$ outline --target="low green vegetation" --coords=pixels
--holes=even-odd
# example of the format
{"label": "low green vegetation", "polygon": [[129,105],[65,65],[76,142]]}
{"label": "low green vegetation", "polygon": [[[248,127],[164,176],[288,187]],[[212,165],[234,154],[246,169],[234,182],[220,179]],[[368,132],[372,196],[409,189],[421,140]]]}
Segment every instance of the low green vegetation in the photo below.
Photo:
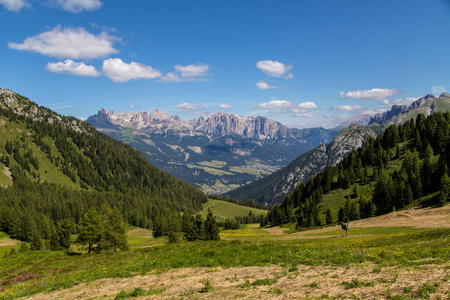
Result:
{"label": "low green vegetation", "polygon": [[267,210],[265,210],[244,206],[229,202],[220,200],[209,199],[204,205],[203,203],[203,210],[199,213],[205,218],[209,210],[212,210],[214,214],[217,218],[217,221],[224,221],[229,218],[244,217],[249,215],[249,214],[257,216],[264,215],[264,217],[267,213]]}
{"label": "low green vegetation", "polygon": [[[216,267],[226,268],[244,266],[261,266],[280,265],[297,272],[291,266],[305,265],[310,266],[346,266],[354,264],[374,264],[381,268],[413,268],[422,264],[435,265],[448,263],[450,257],[449,248],[450,229],[414,229],[408,230],[398,229],[391,233],[384,229],[372,228],[369,235],[340,238],[319,237],[286,240],[270,235],[259,235],[257,240],[240,240],[202,241],[171,243],[161,239],[162,244],[118,252],[108,251],[93,255],[80,255],[75,252],[53,251],[46,250],[5,253],[0,262],[0,279],[1,283],[0,299],[11,299],[43,292],[48,292],[103,278],[122,278],[143,275],[153,271],[164,272],[175,268]],[[248,286],[272,285],[277,282],[276,277],[248,281]],[[373,284],[356,278],[355,280],[341,283],[347,288],[352,289]],[[204,283],[205,291],[211,289],[213,284]],[[426,286],[419,289],[421,293],[430,293]],[[132,290],[122,293],[128,297]],[[130,239],[136,239],[138,235],[134,234]]]}

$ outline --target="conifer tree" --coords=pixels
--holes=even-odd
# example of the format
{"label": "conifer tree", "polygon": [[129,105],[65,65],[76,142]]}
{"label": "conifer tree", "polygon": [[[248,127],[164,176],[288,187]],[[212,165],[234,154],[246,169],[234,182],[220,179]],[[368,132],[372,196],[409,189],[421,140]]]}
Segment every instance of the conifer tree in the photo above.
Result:
{"label": "conifer tree", "polygon": [[220,240],[220,235],[219,237],[220,230],[217,222],[211,210],[208,213],[205,223],[205,226],[206,240]]}
{"label": "conifer tree", "polygon": [[113,247],[115,253],[118,247],[121,250],[127,250],[128,246],[126,238],[126,225],[124,221],[121,213],[118,208],[119,207],[114,207],[107,217],[107,220],[105,234],[105,238],[108,246]]}
{"label": "conifer tree", "polygon": [[329,225],[333,223],[333,220],[332,216],[331,211],[329,208],[326,213],[326,224]]}
{"label": "conifer tree", "polygon": [[101,242],[104,232],[103,223],[100,217],[95,209],[91,208],[84,216],[79,226],[79,234],[77,242],[84,244],[88,246],[88,254],[90,254],[94,247],[97,243]]}

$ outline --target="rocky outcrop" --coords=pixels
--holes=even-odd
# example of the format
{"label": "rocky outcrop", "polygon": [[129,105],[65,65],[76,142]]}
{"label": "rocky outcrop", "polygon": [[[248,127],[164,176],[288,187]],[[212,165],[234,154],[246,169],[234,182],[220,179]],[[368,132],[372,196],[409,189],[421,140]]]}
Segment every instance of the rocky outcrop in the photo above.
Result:
{"label": "rocky outcrop", "polygon": [[376,123],[379,124],[387,124],[394,123],[399,124],[403,122],[411,117],[415,117],[415,114],[422,113],[426,116],[430,115],[437,111],[447,111],[449,106],[444,104],[450,102],[450,95],[447,93],[442,93],[439,97],[429,94],[424,97],[418,99],[408,106],[404,105],[393,105],[390,110],[381,114],[378,114],[371,118],[368,125]]}
{"label": "rocky outcrop", "polygon": [[203,135],[205,134],[213,136],[232,136],[237,135],[245,138],[249,138],[261,140],[274,140],[290,138],[295,138],[295,134],[288,128],[280,123],[264,117],[242,117],[234,114],[226,113],[214,113],[207,117],[202,116],[198,119],[193,119],[186,121],[177,116],[172,116],[157,109],[153,110],[149,116],[147,112],[132,113],[128,112],[117,114],[113,111],[108,112],[102,108],[97,114],[89,117],[86,121],[98,129],[110,129],[131,128],[145,131],[150,133],[163,134],[173,133],[193,135],[198,134]]}

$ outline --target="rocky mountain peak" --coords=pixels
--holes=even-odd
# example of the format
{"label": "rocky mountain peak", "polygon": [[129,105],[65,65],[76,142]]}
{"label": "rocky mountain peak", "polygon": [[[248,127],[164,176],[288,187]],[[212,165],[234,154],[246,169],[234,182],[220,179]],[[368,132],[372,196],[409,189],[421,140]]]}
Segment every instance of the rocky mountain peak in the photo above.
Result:
{"label": "rocky mountain peak", "polygon": [[431,94],[428,94],[424,97],[422,98],[426,99],[435,99],[435,96]]}
{"label": "rocky mountain peak", "polygon": [[[169,114],[166,112],[161,111],[157,109],[155,109],[151,112],[150,117],[150,119],[154,120],[163,121],[167,121],[173,119],[173,117]],[[175,119],[177,119],[176,117]]]}

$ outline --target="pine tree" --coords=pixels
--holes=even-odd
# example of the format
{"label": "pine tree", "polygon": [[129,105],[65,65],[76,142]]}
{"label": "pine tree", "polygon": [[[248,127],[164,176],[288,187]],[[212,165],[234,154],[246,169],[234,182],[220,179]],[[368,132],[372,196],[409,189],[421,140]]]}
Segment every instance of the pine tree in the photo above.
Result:
{"label": "pine tree", "polygon": [[205,226],[206,240],[220,240],[220,235],[219,237],[220,230],[214,215],[213,215],[211,209],[208,213],[207,218],[205,222]]}
{"label": "pine tree", "polygon": [[105,233],[105,238],[108,246],[113,247],[115,253],[118,248],[122,250],[127,250],[128,246],[126,238],[126,225],[123,219],[123,217],[118,207],[114,207],[107,217],[107,221]]}
{"label": "pine tree", "polygon": [[72,228],[71,223],[68,219],[64,219],[64,220],[59,223],[61,224],[58,224],[58,233],[60,246],[67,252],[71,244],[71,238]]}
{"label": "pine tree", "polygon": [[88,246],[88,253],[89,255],[94,248],[94,245],[98,243],[102,240],[104,232],[103,223],[100,217],[95,209],[91,208],[84,216],[79,226],[79,234],[77,242],[84,244]]}
{"label": "pine tree", "polygon": [[168,223],[167,234],[170,243],[173,243],[178,242],[181,236],[181,227],[180,219],[178,214],[174,214],[170,217],[169,218]]}
{"label": "pine tree", "polygon": [[326,213],[326,224],[329,225],[333,223],[333,220],[332,216],[331,211],[329,208]]}

